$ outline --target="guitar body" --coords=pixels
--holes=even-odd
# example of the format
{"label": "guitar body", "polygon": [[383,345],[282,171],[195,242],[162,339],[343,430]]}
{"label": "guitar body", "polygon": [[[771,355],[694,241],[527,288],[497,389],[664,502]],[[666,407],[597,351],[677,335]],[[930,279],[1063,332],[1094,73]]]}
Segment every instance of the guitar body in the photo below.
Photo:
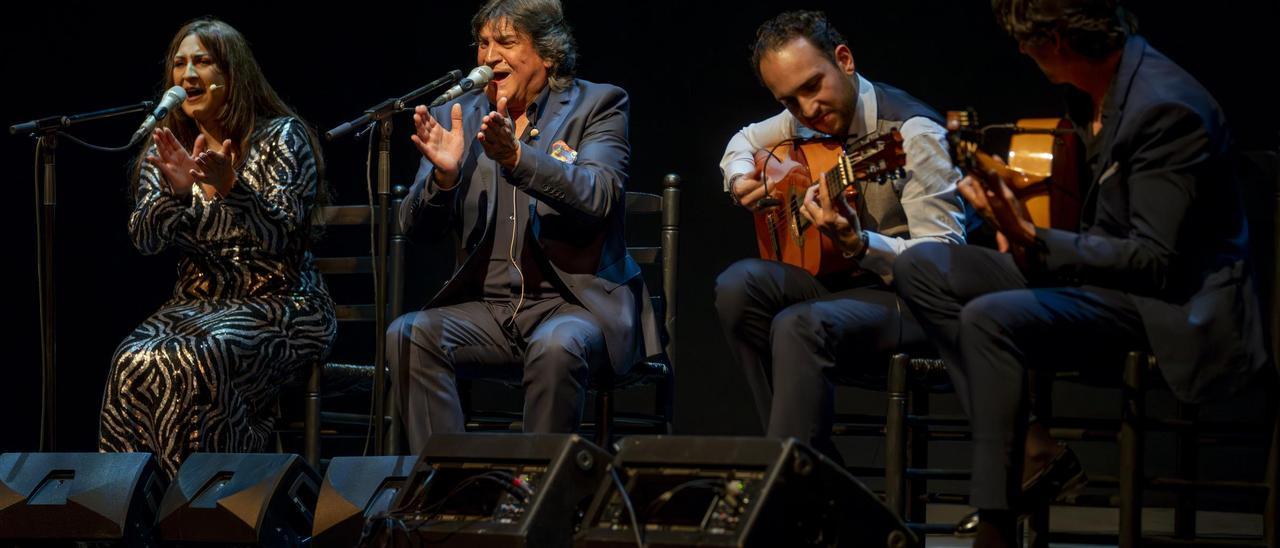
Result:
{"label": "guitar body", "polygon": [[858,267],[856,261],[846,258],[830,239],[802,217],[799,212],[807,189],[817,182],[815,174],[824,173],[836,167],[842,155],[842,144],[834,140],[814,140],[778,148],[773,151],[763,150],[756,152],[756,167],[769,188],[769,205],[760,208],[754,214],[757,241],[761,258],[778,261],[802,268],[815,275],[854,270]]}
{"label": "guitar body", "polygon": [[[1041,227],[1066,229],[1074,231],[1078,229],[1081,202],[1077,159],[1080,153],[1078,139],[1075,134],[1018,133],[1011,136],[1007,161],[1010,169],[1023,175],[1023,178],[1014,178],[1015,186],[1013,190],[1026,206],[1034,224]],[[1071,123],[1063,118],[1021,119],[1015,124],[1020,128],[1045,130],[1070,129]]]}

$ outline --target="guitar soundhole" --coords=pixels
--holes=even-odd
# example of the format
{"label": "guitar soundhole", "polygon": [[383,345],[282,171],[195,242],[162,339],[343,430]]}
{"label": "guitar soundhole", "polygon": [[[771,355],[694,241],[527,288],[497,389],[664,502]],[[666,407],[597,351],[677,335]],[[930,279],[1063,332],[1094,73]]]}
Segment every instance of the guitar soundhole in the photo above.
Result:
{"label": "guitar soundhole", "polygon": [[803,231],[807,228],[807,222],[800,213],[800,209],[802,205],[802,197],[793,192],[789,197],[789,205],[791,213],[790,217],[791,221],[789,226],[792,239],[798,247],[803,247],[804,243]]}

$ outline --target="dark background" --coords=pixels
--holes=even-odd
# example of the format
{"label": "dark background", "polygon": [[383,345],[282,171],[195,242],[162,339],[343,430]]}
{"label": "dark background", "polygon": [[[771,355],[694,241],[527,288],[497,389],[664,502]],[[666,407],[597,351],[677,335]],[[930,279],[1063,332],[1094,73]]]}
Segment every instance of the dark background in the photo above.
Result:
{"label": "dark background", "polygon": [[[684,434],[751,434],[760,431],[714,318],[712,303],[714,276],[732,262],[755,253],[749,215],[731,206],[722,191],[718,163],[725,142],[738,127],[781,110],[755,79],[746,61],[757,24],[784,9],[823,8],[851,42],[859,71],[866,77],[899,86],[941,110],[972,106],[989,122],[1059,114],[1061,95],[996,27],[984,0],[899,0],[891,2],[600,2],[567,0],[566,10],[581,49],[580,77],[625,87],[631,98],[632,190],[658,191],[662,174],[675,171],[684,177],[681,249],[677,432]],[[0,47],[4,125],[53,114],[69,114],[137,102],[158,96],[166,44],[182,22],[202,14],[221,17],[247,35],[270,82],[300,114],[323,131],[382,99],[408,91],[453,68],[468,70],[475,62],[468,23],[479,1],[460,2],[287,4],[273,2],[114,7],[98,2],[30,3],[20,11],[6,6]],[[171,294],[174,256],[142,257],[132,248],[126,232],[128,155],[93,152],[63,141],[59,151],[56,273],[58,329],[58,450],[94,450],[97,414],[108,364],[118,341]],[[1243,146],[1275,148],[1279,123],[1274,91],[1276,2],[1130,1],[1149,40],[1200,79],[1223,104]],[[22,135],[0,141],[0,172],[6,191],[3,359],[0,363],[0,451],[37,449],[40,379],[33,193],[33,142]],[[330,182],[340,204],[364,202],[365,142],[349,138],[324,145]],[[420,306],[450,266],[425,244],[414,248],[409,307]],[[1076,412],[1115,416],[1115,395],[1105,390],[1069,388],[1062,404]],[[394,145],[394,181],[409,184],[419,158],[408,139],[409,118],[399,117]],[[76,127],[74,134],[100,144],[122,144],[142,116]],[[841,408],[884,409],[876,392],[841,391]]]}

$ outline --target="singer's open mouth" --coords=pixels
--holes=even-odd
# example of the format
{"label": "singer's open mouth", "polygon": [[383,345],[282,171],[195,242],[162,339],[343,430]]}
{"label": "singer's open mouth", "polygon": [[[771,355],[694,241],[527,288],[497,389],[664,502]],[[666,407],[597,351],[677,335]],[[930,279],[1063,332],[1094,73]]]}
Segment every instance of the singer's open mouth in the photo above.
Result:
{"label": "singer's open mouth", "polygon": [[206,91],[205,88],[199,87],[195,87],[191,88],[186,88],[185,90],[187,94],[187,101],[192,101],[204,95]]}
{"label": "singer's open mouth", "polygon": [[499,72],[495,71],[492,81],[497,82],[501,82],[512,73],[508,72]]}

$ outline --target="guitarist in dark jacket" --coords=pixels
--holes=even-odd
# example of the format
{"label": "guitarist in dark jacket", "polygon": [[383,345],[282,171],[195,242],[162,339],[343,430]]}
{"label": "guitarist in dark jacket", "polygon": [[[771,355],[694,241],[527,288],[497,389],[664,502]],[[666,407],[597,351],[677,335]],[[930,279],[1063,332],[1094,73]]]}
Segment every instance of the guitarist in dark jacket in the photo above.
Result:
{"label": "guitarist in dark jacket", "polygon": [[738,261],[717,278],[715,302],[722,326],[745,376],[768,437],[798,437],[835,456],[829,437],[834,391],[828,376],[834,374],[851,380],[882,380],[890,352],[926,344],[924,334],[892,289],[892,263],[903,250],[924,241],[964,244],[964,213],[954,185],[961,175],[950,162],[942,121],[932,109],[900,90],[867,80],[857,74],[847,42],[819,11],[786,12],[764,23],[758,31],[752,61],[760,80],[787,110],[771,118],[742,128],[729,142],[721,165],[727,190],[735,202],[755,211],[767,190],[753,163],[754,154],[802,137],[832,137],[852,143],[899,130],[906,157],[905,175],[892,181],[861,184],[855,214],[840,195],[832,197],[812,186],[799,212],[818,227],[841,250],[850,268],[818,279],[807,270],[781,262],[753,259]]}
{"label": "guitarist in dark jacket", "polygon": [[1175,396],[1190,402],[1229,396],[1252,380],[1268,361],[1262,340],[1259,309],[1247,258],[1246,224],[1228,152],[1230,139],[1220,106],[1196,80],[1133,32],[1132,19],[1111,0],[994,0],[996,18],[1051,81],[1074,87],[1070,115],[1084,138],[1091,171],[1078,232],[1034,227],[993,159],[958,185],[966,200],[1010,240],[1012,254],[969,246],[920,245],[901,256],[894,269],[901,293],[939,347],[972,422],[974,443],[971,503],[979,509],[978,546],[1012,546],[1016,515],[1052,501],[1057,489],[1039,489],[1037,483],[1063,486],[1073,472],[1060,470],[1065,450],[1051,442],[1042,424],[1028,421],[1028,368],[1098,367],[1118,370],[1127,350],[1150,348]]}

